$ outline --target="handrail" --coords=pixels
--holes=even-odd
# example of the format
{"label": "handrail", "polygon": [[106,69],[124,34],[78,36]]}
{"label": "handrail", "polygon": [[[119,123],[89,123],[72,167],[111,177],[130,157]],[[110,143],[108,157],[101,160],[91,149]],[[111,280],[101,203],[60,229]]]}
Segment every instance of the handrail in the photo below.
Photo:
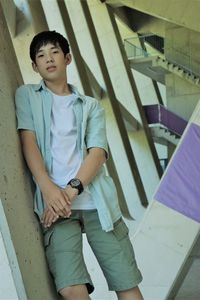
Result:
{"label": "handrail", "polygon": [[[137,37],[125,38],[124,41],[125,51],[126,49],[126,45],[129,44],[132,48],[132,45],[135,49],[134,48],[134,53],[136,48],[138,50],[142,53],[143,56],[143,53],[145,57],[150,56],[152,55],[152,51],[158,54],[158,53],[162,53],[159,51],[154,51],[157,49],[163,48],[163,44],[157,41],[153,44],[155,44],[155,47],[152,47],[152,45],[148,39],[148,38],[155,37],[155,38],[159,36],[157,36],[152,34],[148,34],[146,35],[142,35]],[[139,46],[135,45],[134,41],[136,41],[137,39]],[[140,43],[145,44],[145,48],[142,48]],[[152,50],[149,52],[144,49],[146,48]],[[134,55],[133,57],[136,57],[137,55],[136,56]],[[133,42],[133,43],[131,42],[132,40]]]}
{"label": "handrail", "polygon": [[[150,44],[146,40],[147,37],[155,36],[156,38],[156,35],[148,34],[150,35],[144,35],[139,37],[125,38],[124,41],[124,45],[127,55],[128,58],[133,58],[144,57],[144,58],[148,57],[157,56],[163,60],[164,60],[183,70],[184,72],[188,73],[189,76],[193,76],[197,78],[200,78],[200,69],[199,72],[194,71],[191,67],[189,69],[187,66],[183,65],[172,59],[165,58],[156,48],[148,45]],[[129,41],[135,41],[137,40],[141,40],[145,43],[148,43],[147,51],[145,51],[139,44],[139,46],[132,43]],[[149,52],[148,50],[149,48]]]}
{"label": "handrail", "polygon": [[148,124],[156,124],[158,123],[164,126],[169,130],[175,134],[179,136],[181,136],[187,125],[187,121],[162,105],[158,104],[154,104],[150,105],[144,105],[143,107],[147,118]]}

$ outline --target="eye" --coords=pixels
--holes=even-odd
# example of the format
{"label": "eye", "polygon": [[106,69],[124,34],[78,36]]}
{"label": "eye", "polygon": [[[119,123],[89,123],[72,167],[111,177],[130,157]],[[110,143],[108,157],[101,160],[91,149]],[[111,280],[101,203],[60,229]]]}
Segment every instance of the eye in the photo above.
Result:
{"label": "eye", "polygon": [[58,50],[54,50],[53,53],[59,53],[59,51]]}
{"label": "eye", "polygon": [[43,54],[40,54],[36,57],[40,58],[44,56]]}

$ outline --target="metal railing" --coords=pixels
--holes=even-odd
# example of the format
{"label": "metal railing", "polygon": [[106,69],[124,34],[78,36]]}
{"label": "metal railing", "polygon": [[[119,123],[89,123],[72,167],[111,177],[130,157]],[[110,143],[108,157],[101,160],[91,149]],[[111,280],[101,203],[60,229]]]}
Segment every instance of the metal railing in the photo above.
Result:
{"label": "metal railing", "polygon": [[160,38],[155,35],[145,35],[141,36],[129,38],[124,39],[124,46],[128,57],[135,58],[142,58],[160,54],[162,56],[163,51],[164,53],[164,48],[163,39]]}
{"label": "metal railing", "polygon": [[[200,62],[195,64],[192,58],[192,51],[191,51],[187,54],[179,52],[177,49],[171,47],[171,52],[173,52],[177,58],[177,60],[176,60],[165,58],[164,53],[164,40],[159,39],[158,40],[156,35],[143,35],[145,36],[140,36],[129,38],[124,39],[124,45],[127,56],[129,58],[137,59],[150,57],[153,56],[157,56],[170,63],[174,65],[174,67],[178,67],[181,69],[190,76],[193,76],[199,78],[200,76]],[[179,61],[184,61],[185,63],[184,65]],[[170,52],[170,49],[168,49],[168,52]],[[155,37],[154,39],[153,41],[153,37]]]}

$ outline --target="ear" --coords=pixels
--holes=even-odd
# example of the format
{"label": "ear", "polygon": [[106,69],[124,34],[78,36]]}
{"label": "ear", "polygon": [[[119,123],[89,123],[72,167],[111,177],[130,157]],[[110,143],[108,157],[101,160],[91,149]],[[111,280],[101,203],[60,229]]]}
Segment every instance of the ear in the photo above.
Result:
{"label": "ear", "polygon": [[71,63],[72,59],[72,57],[70,53],[67,53],[65,57],[66,66],[67,65],[69,65]]}
{"label": "ear", "polygon": [[35,62],[32,62],[32,67],[34,71],[38,73],[38,69],[37,66]]}

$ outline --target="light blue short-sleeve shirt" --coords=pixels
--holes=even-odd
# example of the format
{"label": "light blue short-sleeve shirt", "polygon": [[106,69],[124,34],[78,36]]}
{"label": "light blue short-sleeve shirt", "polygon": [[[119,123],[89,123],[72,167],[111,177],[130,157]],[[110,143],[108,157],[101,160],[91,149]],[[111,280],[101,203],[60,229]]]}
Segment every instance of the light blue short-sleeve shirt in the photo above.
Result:
{"label": "light blue short-sleeve shirt", "polygon": [[[50,141],[51,114],[52,102],[52,96],[46,87],[43,80],[38,84],[30,84],[19,87],[16,92],[15,103],[16,101],[16,112],[18,123],[17,128],[18,130],[23,129],[34,131],[36,136],[38,146],[44,160],[47,171],[50,172],[52,160],[51,156]],[[83,160],[87,154],[87,149],[94,147],[101,148],[108,152],[107,145],[104,110],[96,99],[79,94],[75,87],[70,85],[71,90],[76,96],[73,106],[77,127],[77,145]],[[112,230],[114,222],[118,220],[121,216],[116,189],[111,177],[107,176],[103,165],[88,187],[94,200],[102,227],[103,230],[108,231]],[[40,218],[46,208],[38,184],[36,183],[36,189],[34,197],[34,210]]]}

